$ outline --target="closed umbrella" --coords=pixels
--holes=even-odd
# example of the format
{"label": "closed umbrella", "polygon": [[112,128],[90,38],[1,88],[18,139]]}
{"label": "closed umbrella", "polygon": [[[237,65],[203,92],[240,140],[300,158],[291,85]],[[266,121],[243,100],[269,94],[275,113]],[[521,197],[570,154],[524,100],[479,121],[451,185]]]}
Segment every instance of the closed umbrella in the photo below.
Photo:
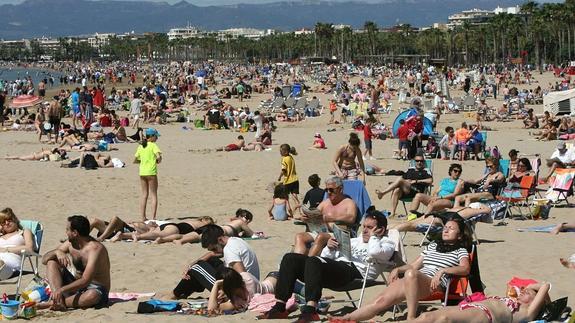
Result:
{"label": "closed umbrella", "polygon": [[39,104],[42,102],[42,98],[32,95],[22,95],[15,97],[12,101],[10,105],[11,108],[22,108],[31,107],[35,105]]}

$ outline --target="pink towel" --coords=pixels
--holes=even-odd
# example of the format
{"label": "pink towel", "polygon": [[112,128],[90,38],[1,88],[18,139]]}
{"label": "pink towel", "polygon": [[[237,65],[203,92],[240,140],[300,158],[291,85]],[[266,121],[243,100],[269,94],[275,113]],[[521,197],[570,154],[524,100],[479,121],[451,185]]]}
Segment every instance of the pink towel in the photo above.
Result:
{"label": "pink towel", "polygon": [[154,293],[128,293],[114,292],[110,292],[108,297],[111,303],[125,302],[128,301],[135,300],[142,297],[152,297],[156,294]]}
{"label": "pink towel", "polygon": [[[251,300],[248,309],[254,312],[260,312],[260,313],[269,311],[273,306],[276,302],[275,295],[273,294],[255,294]],[[286,309],[290,309],[296,305],[294,297],[291,297],[286,304]]]}

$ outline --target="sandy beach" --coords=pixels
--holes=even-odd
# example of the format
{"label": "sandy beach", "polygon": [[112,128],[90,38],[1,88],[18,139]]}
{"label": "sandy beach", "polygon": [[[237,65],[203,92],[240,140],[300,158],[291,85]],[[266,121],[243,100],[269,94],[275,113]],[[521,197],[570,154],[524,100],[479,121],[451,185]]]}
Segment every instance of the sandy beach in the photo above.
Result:
{"label": "sandy beach", "polygon": [[[252,211],[255,219],[250,226],[256,231],[263,231],[270,239],[249,242],[258,255],[262,276],[277,268],[283,254],[291,249],[295,233],[302,231],[304,227],[294,225],[291,221],[277,222],[268,219],[267,211],[273,196],[265,189],[280,173],[279,145],[286,142],[295,147],[299,154],[295,157],[300,184],[301,197],[308,190],[307,177],[315,172],[324,180],[328,178],[335,150],[347,141],[350,125],[327,125],[329,114],[325,113],[320,117],[297,123],[277,123],[279,129],[273,133],[272,151],[254,152],[208,152],[204,150],[223,146],[234,141],[238,133],[227,130],[182,130],[182,123],[154,126],[161,134],[158,144],[163,153],[163,161],[159,167],[159,198],[158,219],[210,215],[222,224],[241,207]],[[138,144],[119,144],[112,154],[128,164],[124,169],[101,169],[93,171],[61,168],[58,162],[29,162],[0,160],[2,208],[11,207],[20,218],[40,220],[45,228],[41,253],[55,248],[65,236],[66,216],[78,214],[106,219],[116,215],[126,220],[137,220],[140,191],[137,165],[131,163]],[[481,276],[488,295],[504,295],[507,283],[513,276],[551,282],[551,299],[569,296],[572,306],[575,299],[575,272],[560,265],[559,258],[574,254],[574,234],[566,233],[557,236],[541,233],[519,233],[517,228],[554,224],[573,220],[573,208],[552,208],[549,220],[510,220],[507,227],[481,223],[476,228],[481,243],[478,248]],[[112,263],[112,292],[154,292],[171,290],[179,280],[185,267],[205,252],[198,244],[179,246],[171,244],[156,245],[128,242],[106,243]],[[129,320],[196,321],[254,321],[255,313],[248,313],[210,318],[165,314],[146,316],[136,314],[137,301],[115,304],[108,309],[42,313],[34,320],[77,322],[125,322]],[[493,122],[484,123],[495,130],[488,133],[487,146],[498,146],[505,157],[510,149],[515,148],[523,155],[540,154],[544,160],[554,152],[556,142],[535,141],[522,126],[521,120],[503,123]],[[49,145],[38,143],[35,132],[8,132],[0,132],[0,156],[29,154]],[[374,164],[385,169],[406,170],[406,162],[390,158],[398,140],[374,140]],[[389,209],[391,205],[388,195],[379,201],[373,190],[385,188],[394,177],[371,176],[367,178],[367,188],[377,209]],[[409,262],[419,255],[421,234],[409,233],[405,240]],[[484,162],[463,161],[463,179],[477,178],[484,170]],[[437,127],[441,133],[447,125],[458,127],[465,118],[463,113],[443,115]],[[436,183],[446,176],[451,161],[435,159],[432,164]],[[533,75],[539,84],[523,85],[518,88],[546,87],[554,79],[551,73]],[[316,132],[322,133],[328,149],[320,151],[308,149]],[[399,105],[395,96],[392,114],[378,116],[389,126],[395,119]],[[256,109],[260,101],[271,96],[259,94],[241,104]],[[383,287],[367,288],[366,301],[370,302]],[[334,295],[340,300],[346,295],[324,290],[324,295]],[[2,291],[14,294],[15,286],[1,286]],[[318,96],[325,106],[329,96],[311,93]],[[487,103],[499,107],[502,102],[501,98],[496,101],[492,99]],[[385,321],[391,318],[391,312],[375,319]],[[543,113],[543,105],[532,106],[538,114]],[[254,139],[254,133],[245,133],[246,141]],[[228,100],[233,106],[240,106],[236,100]],[[331,309],[337,310],[343,304],[334,304]],[[391,225],[404,219],[390,219]],[[452,91],[451,96],[462,95],[457,91]],[[397,213],[404,214],[401,204]],[[548,170],[543,165],[542,174]],[[290,318],[298,317],[296,311]],[[359,290],[352,295],[359,297]],[[336,131],[326,132],[333,127]]]}

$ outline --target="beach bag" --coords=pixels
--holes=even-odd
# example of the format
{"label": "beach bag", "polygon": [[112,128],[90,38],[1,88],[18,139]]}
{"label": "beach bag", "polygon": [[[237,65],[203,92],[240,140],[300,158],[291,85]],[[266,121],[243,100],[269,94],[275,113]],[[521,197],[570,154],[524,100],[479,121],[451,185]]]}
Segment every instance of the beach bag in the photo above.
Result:
{"label": "beach bag", "polygon": [[129,118],[125,117],[123,118],[121,118],[120,121],[120,125],[124,127],[128,127],[129,125]]}
{"label": "beach bag", "polygon": [[82,166],[80,167],[84,167],[87,170],[94,170],[98,168],[98,166],[97,162],[95,158],[92,154],[86,154],[84,157]]}
{"label": "beach bag", "polygon": [[155,299],[151,299],[144,302],[139,302],[137,310],[137,313],[142,314],[160,312],[175,312],[181,309],[181,305],[176,301],[163,301]]}

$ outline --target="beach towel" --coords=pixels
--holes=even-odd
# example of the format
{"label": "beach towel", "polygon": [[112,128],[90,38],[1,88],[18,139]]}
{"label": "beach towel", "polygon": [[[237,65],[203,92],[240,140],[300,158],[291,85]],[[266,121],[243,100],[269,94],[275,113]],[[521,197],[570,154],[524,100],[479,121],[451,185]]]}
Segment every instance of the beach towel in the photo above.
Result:
{"label": "beach towel", "polygon": [[[261,313],[269,311],[275,305],[276,301],[274,294],[255,294],[251,300],[248,309],[251,311]],[[292,296],[286,303],[286,309],[293,309],[296,305],[296,299]]]}
{"label": "beach towel", "polygon": [[545,198],[553,202],[557,202],[561,196],[561,192],[555,190],[553,189],[558,189],[566,191],[570,189],[572,185],[573,181],[575,177],[575,169],[567,169],[559,168],[554,171],[553,175],[549,179],[550,187],[546,193]]}
{"label": "beach towel", "polygon": [[182,308],[178,301],[165,301],[154,299],[152,299],[145,302],[139,302],[137,312],[141,314],[150,313],[169,311],[170,312],[174,312]]}
{"label": "beach towel", "polygon": [[134,293],[110,292],[108,297],[109,299],[109,303],[111,304],[130,301],[135,300],[139,298],[146,297],[151,297],[155,296],[155,293]]}
{"label": "beach towel", "polygon": [[[538,226],[526,228],[518,228],[517,231],[522,232],[536,232],[549,233],[557,226],[555,225],[547,225],[543,226]],[[575,232],[575,229],[566,229],[568,230],[564,230],[561,232]]]}

